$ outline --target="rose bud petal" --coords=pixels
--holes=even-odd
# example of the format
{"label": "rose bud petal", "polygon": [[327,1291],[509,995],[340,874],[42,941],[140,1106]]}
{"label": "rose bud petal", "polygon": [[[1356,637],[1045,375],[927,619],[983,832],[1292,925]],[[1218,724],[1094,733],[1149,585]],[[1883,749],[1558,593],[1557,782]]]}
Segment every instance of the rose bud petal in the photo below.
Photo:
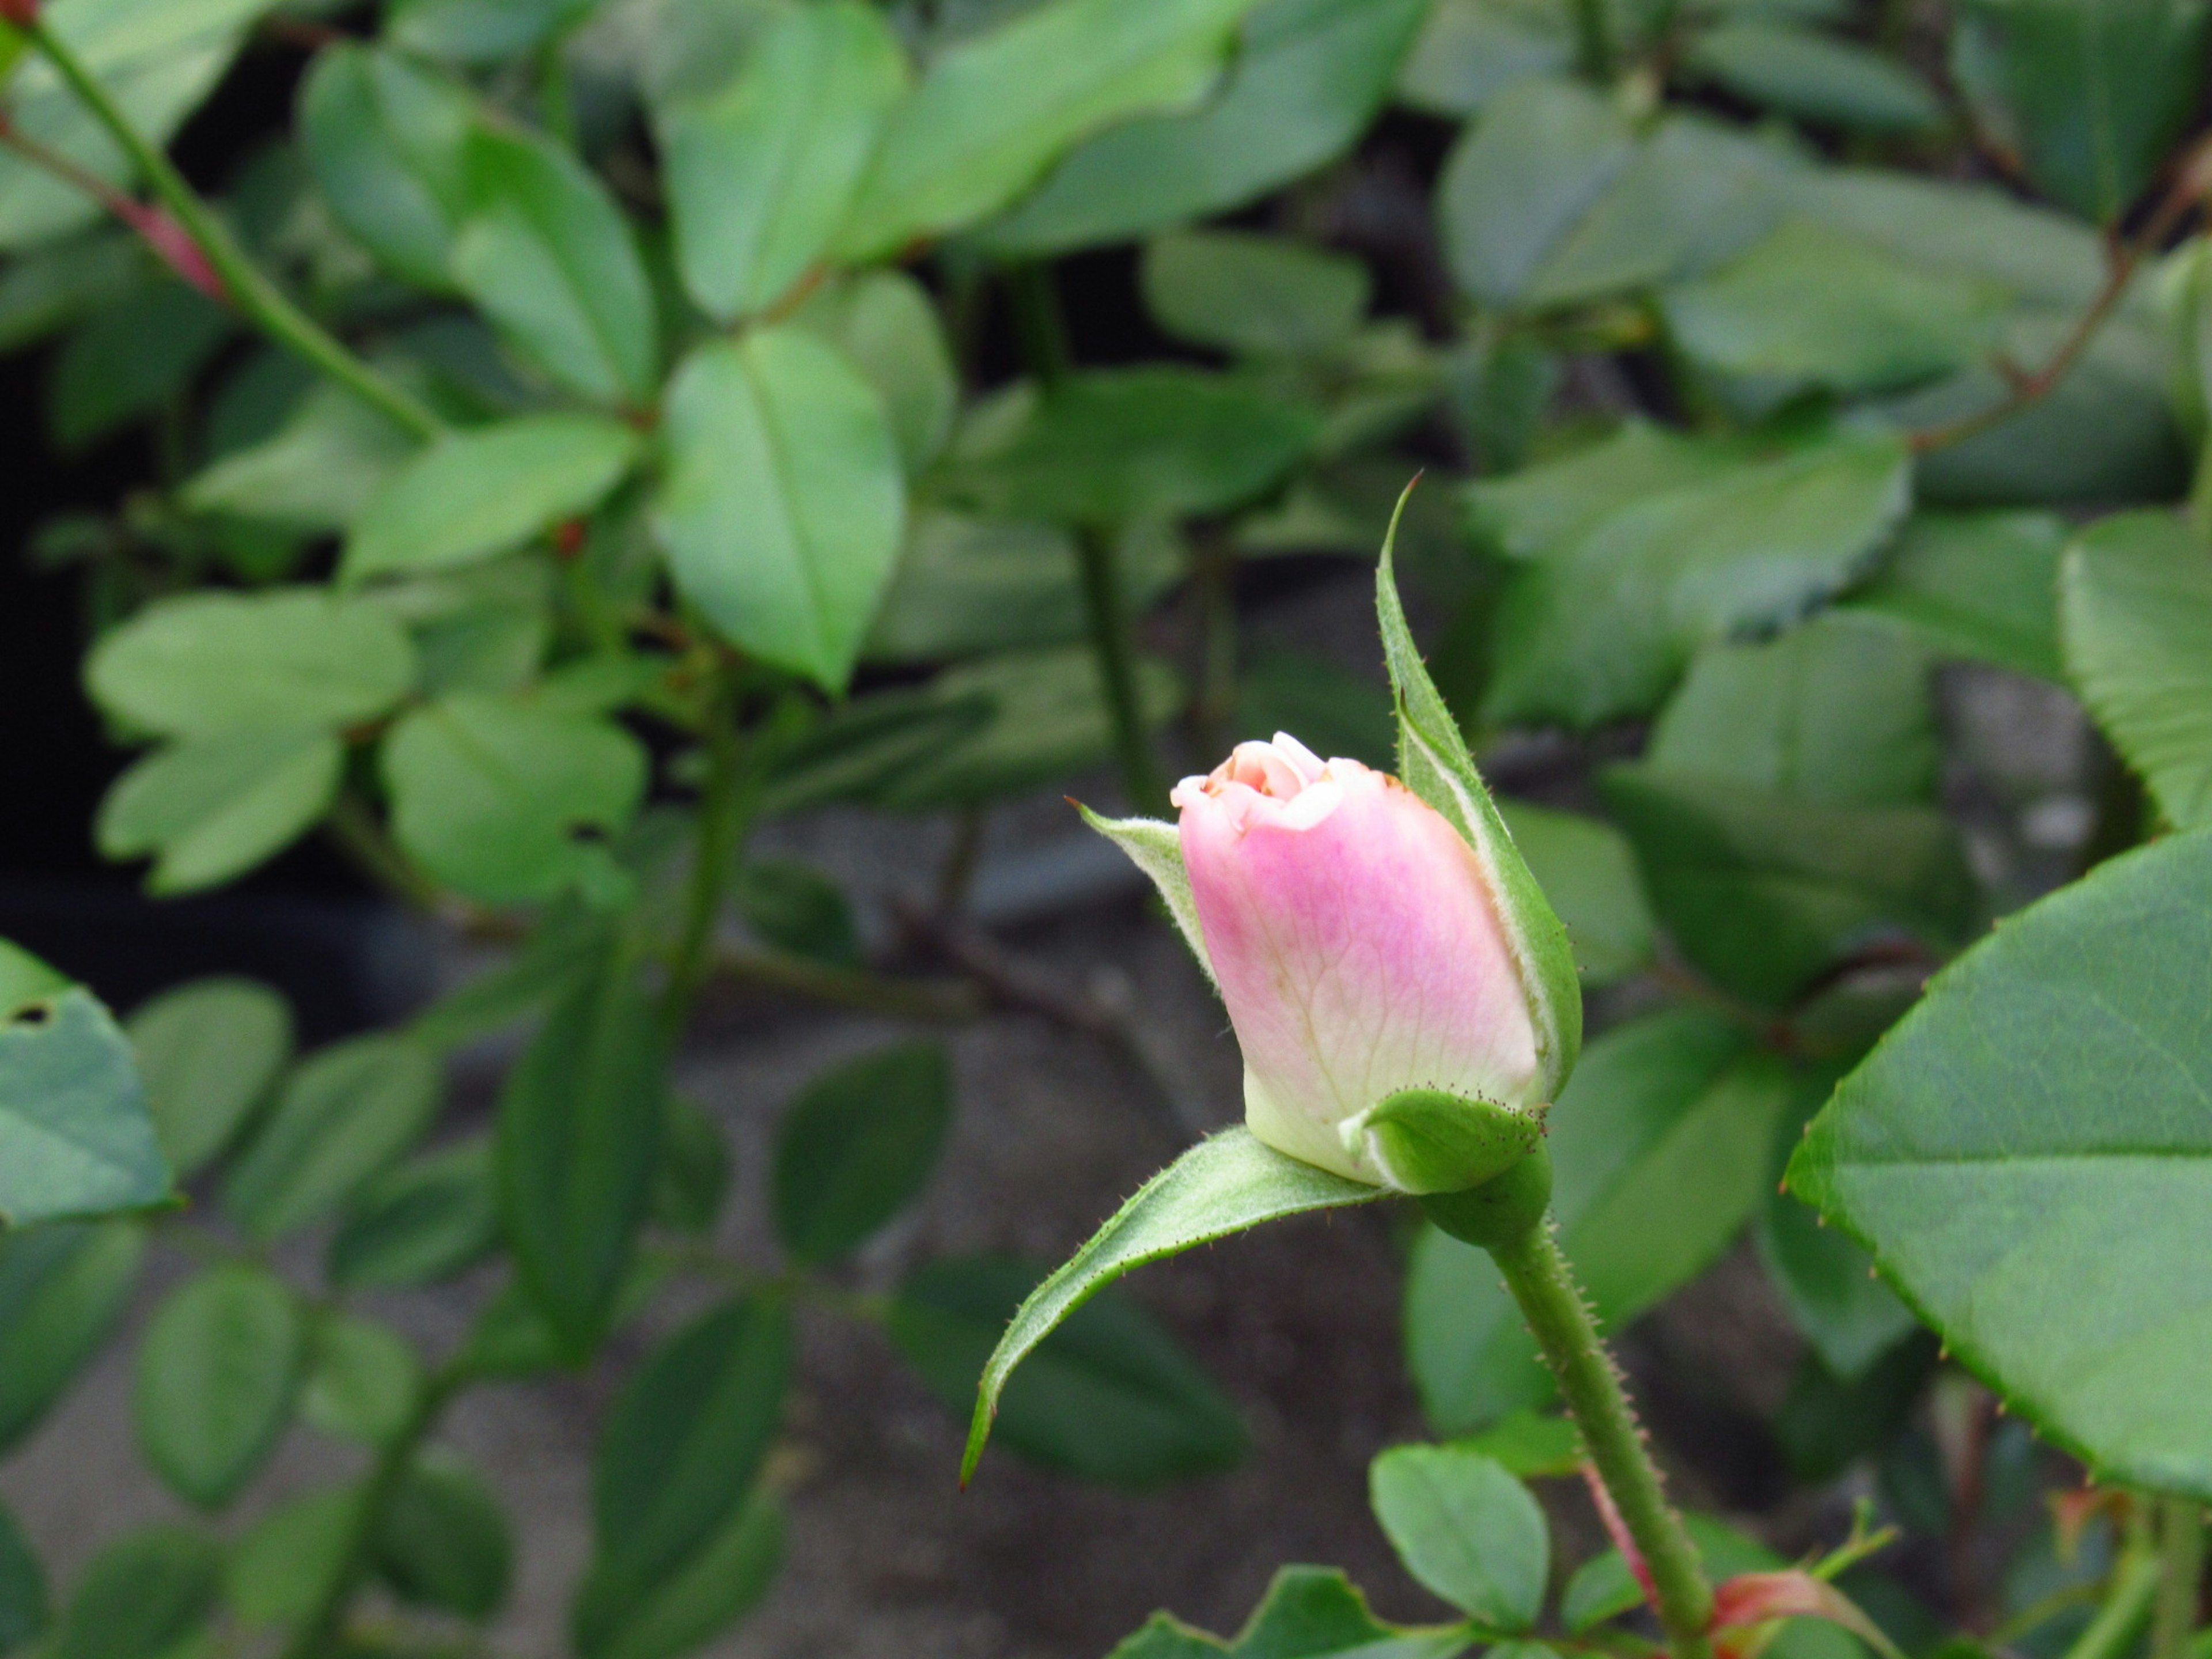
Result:
{"label": "rose bud petal", "polygon": [[1343,757],[1325,761],[1280,732],[1272,743],[1243,743],[1210,776],[1188,778],[1176,789],[1180,847],[1206,956],[1228,1009],[1244,1059],[1247,1123],[1255,1135],[1279,1152],[1360,1181],[1418,1192],[1455,1191],[1489,1178],[1532,1151],[1540,1135],[1546,1074],[1528,996],[1481,860],[1447,819],[1394,777]]}

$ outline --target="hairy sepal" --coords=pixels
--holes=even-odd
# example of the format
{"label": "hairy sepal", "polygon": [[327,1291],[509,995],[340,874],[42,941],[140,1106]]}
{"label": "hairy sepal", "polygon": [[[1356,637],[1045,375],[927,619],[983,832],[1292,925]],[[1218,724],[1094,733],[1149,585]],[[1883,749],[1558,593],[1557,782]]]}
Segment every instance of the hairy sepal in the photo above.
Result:
{"label": "hairy sepal", "polygon": [[1364,1151],[1395,1190],[1415,1195],[1461,1192],[1493,1180],[1534,1152],[1543,1142],[1543,1115],[1436,1090],[1417,1089],[1395,1092],[1345,1123],[1342,1132],[1347,1150],[1356,1157]]}

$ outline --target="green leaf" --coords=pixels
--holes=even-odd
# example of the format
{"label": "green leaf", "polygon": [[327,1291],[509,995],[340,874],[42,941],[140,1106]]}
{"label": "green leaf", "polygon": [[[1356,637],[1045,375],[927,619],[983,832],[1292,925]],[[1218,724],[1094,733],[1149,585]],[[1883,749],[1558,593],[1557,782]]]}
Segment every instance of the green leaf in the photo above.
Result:
{"label": "green leaf", "polygon": [[[1781,1062],[1751,1050],[1747,1036],[1705,1012],[1680,1009],[1632,1019],[1593,1041],[1549,1117],[1547,1141],[1554,1168],[1553,1214],[1600,1323],[1615,1330],[1707,1267],[1731,1241],[1768,1192],[1774,1129],[1791,1096],[1791,1078]],[[1553,1386],[1516,1308],[1484,1252],[1429,1229],[1416,1245],[1407,1292],[1407,1352],[1430,1422],[1443,1433],[1480,1428],[1516,1407],[1543,1404]]]}
{"label": "green leaf", "polygon": [[131,1533],[104,1547],[85,1570],[46,1652],[56,1659],[158,1659],[176,1650],[204,1628],[214,1609],[222,1584],[222,1551],[216,1540],[183,1527],[165,1524]]}
{"label": "green leaf", "polygon": [[1869,939],[1903,934],[1940,953],[1955,945],[1972,918],[1975,895],[1954,827],[1940,811],[1919,805],[1854,805],[1795,799],[1715,775],[1624,764],[1602,773],[1601,788],[1636,848],[1655,909],[1683,953],[1717,984],[1759,1007],[1786,1007],[1827,965]]}
{"label": "green leaf", "polygon": [[[1039,1464],[1112,1486],[1139,1491],[1235,1466],[1247,1452],[1247,1436],[1235,1409],[1202,1370],[1143,1310],[1109,1290],[1090,1300],[1045,1339],[1005,1389],[995,1427],[1001,1443]],[[893,1342],[935,1395],[956,1413],[966,1408],[994,1343],[1040,1275],[1035,1265],[1001,1256],[933,1261],[906,1281],[890,1306],[887,1329]]]}
{"label": "green leaf", "polygon": [[1287,1565],[1277,1571],[1262,1601],[1234,1642],[1225,1643],[1160,1613],[1115,1650],[1109,1659],[1206,1659],[1207,1656],[1228,1655],[1236,1659],[1452,1659],[1474,1643],[1474,1636],[1464,1625],[1418,1630],[1393,1626],[1375,1619],[1361,1593],[1336,1569]]}
{"label": "green leaf", "polygon": [[1922,131],[1940,125],[1945,112],[1936,94],[1921,78],[1893,58],[1849,40],[1784,24],[1749,18],[1709,29],[1695,38],[1684,60],[1692,75],[1717,82],[1741,97],[1801,119],[1873,132]]}
{"label": "green leaf", "polygon": [[820,256],[843,219],[870,158],[885,112],[907,88],[908,68],[898,39],[877,10],[855,0],[831,0],[787,11],[755,41],[738,76],[712,97],[672,103],[661,110],[660,131],[678,262],[690,295],[710,317],[726,323],[769,306],[793,288]]}
{"label": "green leaf", "polygon": [[1431,9],[1419,33],[1399,69],[1395,87],[1398,100],[1424,113],[1450,118],[1474,117],[1507,87],[1535,76],[1564,76],[1572,70],[1576,50],[1567,15],[1547,8],[1525,9],[1493,0],[1444,0]]}
{"label": "green leaf", "polygon": [[1929,655],[1916,641],[1841,614],[1826,614],[1765,644],[1717,644],[1701,652],[1654,726],[1644,759],[1656,769],[1729,779],[1790,799],[1843,805],[1887,805],[1928,799],[1936,781],[1938,757]]}
{"label": "green leaf", "polygon": [[945,49],[930,65],[921,83],[891,108],[835,246],[840,259],[857,264],[891,252],[909,240],[969,224],[1006,205],[1027,187],[1074,141],[1128,117],[1190,105],[1209,88],[1250,0],[1165,0],[1134,9],[1111,0],[1053,0]]}
{"label": "green leaf", "polygon": [[254,1108],[263,1101],[294,1049],[294,1024],[290,1007],[280,994],[259,981],[229,975],[192,980],[167,989],[135,1009],[123,1028],[135,1051],[161,1148],[178,1181],[187,1180],[229,1146]]}
{"label": "green leaf", "polygon": [[777,1134],[773,1186],[776,1231],[786,1249],[800,1262],[820,1267],[848,1255],[913,1200],[927,1183],[950,1123],[952,1104],[949,1057],[940,1043],[911,1042],[836,1066],[812,1080],[791,1107]]}
{"label": "green leaf", "polygon": [[1023,1303],[982,1371],[963,1471],[963,1484],[973,1473],[1007,1381],[1021,1361],[1059,1325],[1103,1287],[1135,1267],[1282,1217],[1374,1200],[1382,1192],[1293,1160],[1266,1146],[1239,1125],[1199,1143],[1139,1190],[1068,1261],[1042,1281]]}
{"label": "green leaf", "polygon": [[683,1571],[742,1510],[781,1420],[793,1357],[789,1311],[779,1302],[756,1299],[726,1302],[668,1337],[645,1359],[625,1388],[604,1431],[594,1468],[595,1553],[574,1612],[576,1644],[587,1659],[599,1659],[653,1590]]}
{"label": "green leaf", "polygon": [[702,346],[685,360],[669,388],[665,422],[670,469],[655,509],[656,527],[678,583],[726,638],[767,660],[808,676],[831,691],[843,690],[898,550],[905,509],[898,453],[878,395],[831,349],[805,330],[784,325]]}
{"label": "green leaf", "polygon": [[299,119],[302,147],[324,203],[340,225],[382,264],[410,283],[438,292],[453,287],[450,263],[455,234],[470,205],[465,149],[477,120],[475,101],[465,89],[396,54],[342,42],[319,53],[300,93]]}
{"label": "green leaf", "polygon": [[114,1221],[101,1223],[49,1223],[27,1231],[0,1233],[0,1451],[20,1443],[104,1343],[131,1302],[144,1249],[144,1234],[135,1224]]}
{"label": "green leaf", "polygon": [[646,1593],[619,1624],[584,1654],[586,1659],[678,1659],[703,1647],[743,1618],[767,1594],[781,1565],[784,1545],[783,1518],[772,1495],[757,1486],[732,1520],[696,1550],[687,1563]]}
{"label": "green leaf", "polygon": [[2049,1438],[2109,1479],[2191,1495],[2212,1494],[2212,1438],[2202,1407],[2202,1379],[2212,1358],[2212,1301],[2194,1262],[2212,1206],[2211,1154],[2201,1108],[2209,1079],[2195,988],[2212,940],[2212,839],[2189,833],[2118,859],[2014,917],[1938,976],[1923,998],[1839,1090],[1790,1164],[1789,1188],[1871,1248],[1886,1277],[1960,1358]]}
{"label": "green leaf", "polygon": [[345,1559],[358,1514],[360,1488],[351,1483],[313,1489],[266,1510],[232,1546],[225,1565],[224,1594],[232,1612],[242,1625],[260,1629],[295,1627],[310,1617]]}
{"label": "green leaf", "polygon": [[1580,726],[1650,710],[1698,646],[1735,632],[1785,623],[1842,588],[1865,569],[1904,516],[1909,502],[1911,458],[1899,439],[1875,433],[1841,429],[1764,459],[1741,459],[1701,480],[1636,498],[1553,542],[1512,579],[1499,608],[1497,670],[1484,713],[1497,721],[1562,720]]}
{"label": "green leaf", "polygon": [[152,855],[146,890],[159,896],[179,895],[221,884],[252,870],[290,845],[322,818],[338,786],[344,762],[344,745],[327,731],[271,729],[231,730],[169,744],[142,757],[116,781],[102,800],[95,823],[95,839],[102,855],[118,861]]}
{"label": "green leaf", "polygon": [[1073,523],[1111,524],[1147,515],[1218,512],[1242,504],[1274,485],[1298,462],[1318,434],[1316,414],[1255,383],[1181,366],[1079,373],[1038,399],[988,452],[967,454],[951,485],[995,514]]}
{"label": "green leaf", "polygon": [[659,1167],[649,1212],[653,1224],[703,1238],[711,1235],[723,1212],[733,1174],[731,1151],[722,1122],[694,1103],[672,1096]]}
{"label": "green leaf", "polygon": [[1608,100],[1577,82],[1547,78],[1527,81],[1500,94],[1454,148],[1437,185],[1437,212],[1447,264],[1454,278],[1467,293],[1487,305],[1505,307],[1517,301],[1575,225],[1627,166],[1635,151],[1635,138],[1626,119]]}
{"label": "green leaf", "polygon": [[498,1221],[489,1141],[475,1139],[413,1158],[373,1178],[354,1195],[330,1243],[325,1268],[332,1285],[345,1291],[410,1288],[446,1281],[482,1261],[497,1245]]}
{"label": "green leaf", "polygon": [[1492,1458],[1519,1479],[1577,1474],[1588,1459],[1579,1431],[1571,1417],[1544,1414],[1534,1409],[1525,1408],[1511,1413],[1483,1431],[1453,1441],[1451,1446]]}
{"label": "green leaf", "polygon": [[590,895],[616,891],[623,879],[605,842],[629,823],[647,787],[647,757],[637,738],[605,718],[562,714],[524,697],[459,692],[410,711],[384,740],[380,768],[392,798],[392,828],[403,848],[436,878],[472,896],[500,904],[546,900],[575,887]]}
{"label": "green leaf", "polygon": [[1377,618],[1397,707],[1399,775],[1415,794],[1443,815],[1476,854],[1512,954],[1534,1029],[1538,1057],[1543,1067],[1543,1099],[1556,1099],[1577,1063],[1583,1029],[1582,995],[1568,933],[1521,855],[1468,750],[1460,726],[1437,690],[1412,636],[1396,586],[1393,550],[1406,498],[1401,495],[1381,552],[1376,582]]}
{"label": "green leaf", "polygon": [[44,1570],[33,1548],[10,1510],[0,1504],[0,1654],[12,1653],[43,1632],[48,1620],[48,1598]]}
{"label": "green leaf", "polygon": [[267,1242],[319,1219],[415,1143],[434,1117],[441,1102],[443,1072],[435,1054],[402,1035],[377,1034],[332,1044],[308,1057],[289,1078],[274,1106],[231,1170],[224,1191],[225,1206],[252,1237]]}
{"label": "green leaf", "polygon": [[16,1227],[55,1218],[131,1209],[160,1202],[169,1192],[170,1182],[129,1043],[104,1006],[86,990],[75,987],[21,1006],[0,1022],[0,1221]]}
{"label": "green leaf", "polygon": [[203,1509],[218,1509],[235,1496],[269,1455],[289,1419],[307,1354],[306,1322],[289,1288],[265,1269],[240,1263],[212,1267],[174,1292],[155,1316],[140,1351],[135,1401],[140,1441],[149,1462],[176,1492]]}
{"label": "green leaf", "polygon": [[506,1601],[512,1576],[514,1549],[508,1521],[499,1501],[480,1475],[453,1456],[432,1452],[410,1463],[380,1519],[374,1543],[377,1574],[402,1600],[481,1623],[497,1613]]}
{"label": "green leaf", "polygon": [[191,738],[236,731],[342,727],[375,719],[407,695],[415,677],[414,654],[397,622],[374,606],[306,587],[252,593],[203,592],[157,601],[100,641],[87,660],[86,680],[93,696],[111,717],[138,731]]}
{"label": "green leaf", "polygon": [[1028,199],[977,234],[982,246],[999,257],[1043,256],[1127,240],[1154,229],[1232,210],[1320,167],[1352,147],[1366,131],[1389,91],[1392,74],[1423,14],[1422,0],[1270,0],[1250,9],[1218,89],[1194,111],[1142,116],[1115,125],[1069,152]]}
{"label": "green leaf", "polygon": [[[421,664],[421,685],[425,696],[434,697],[460,691],[499,692],[518,690],[536,681],[542,702],[591,703],[590,697],[575,697],[575,680],[599,665],[588,658],[540,678],[540,668],[554,632],[555,569],[550,562],[526,552],[491,563],[372,587],[367,597],[388,607],[407,624]],[[620,696],[593,706],[590,713],[620,704]],[[638,660],[615,659],[627,667]]]}
{"label": "green leaf", "polygon": [[550,41],[587,16],[597,0],[399,0],[391,9],[391,31],[396,43],[420,53],[470,63],[492,63],[520,56]]}
{"label": "green leaf", "polygon": [[1510,476],[1475,480],[1462,490],[1468,535],[1479,546],[1503,559],[1525,562],[1540,560],[1645,498],[1724,478],[1755,452],[1739,445],[1708,441],[1633,417],[1606,438]]}
{"label": "green leaf", "polygon": [[1653,957],[1655,925],[1630,844],[1617,829],[1600,819],[1511,800],[1499,800],[1498,813],[1534,880],[1553,908],[1565,930],[1584,985],[1595,988],[1627,978],[1648,965]]}
{"label": "green leaf", "polygon": [[362,1316],[326,1310],[317,1318],[311,1330],[310,1356],[301,1396],[301,1414],[307,1422],[325,1432],[380,1447],[389,1443],[405,1428],[415,1411],[424,1382],[422,1366],[411,1345],[390,1326]]}
{"label": "green leaf", "polygon": [[155,415],[181,398],[191,379],[208,363],[229,333],[229,319],[223,309],[197,289],[166,277],[149,284],[90,318],[66,339],[48,385],[48,416],[56,441],[66,451],[80,450],[137,419]]}
{"label": "green leaf", "polygon": [[1549,1568],[1549,1539],[1544,1514],[1525,1486],[1495,1460],[1463,1446],[1399,1446],[1379,1455],[1370,1467],[1374,1512],[1408,1571],[1426,1588],[1487,1626],[1510,1631],[1529,1630],[1541,1608]]}
{"label": "green leaf", "polygon": [[1358,329],[1369,304],[1371,286],[1366,268],[1356,259],[1314,248],[1297,240],[1239,231],[1175,231],[1155,238],[1146,246],[1139,280],[1148,309],[1168,333],[1193,343],[1251,356],[1310,356],[1342,343]]}
{"label": "green leaf", "polygon": [[106,228],[11,258],[0,277],[0,349],[14,351],[122,301],[144,282],[148,274],[143,243],[125,231]]}
{"label": "green leaf", "polygon": [[1706,276],[1668,289],[1662,297],[1662,314],[1676,346],[1699,367],[1715,374],[1773,381],[1792,389],[1810,386],[1846,395],[1897,390],[1978,362],[1990,355],[2008,296],[1992,285],[1965,276],[1920,270],[1869,243],[1809,220],[1790,219],[1744,254]]}
{"label": "green leaf", "polygon": [[857,923],[843,889],[835,880],[810,864],[790,859],[749,860],[738,872],[732,896],[750,931],[766,942],[798,955],[848,968],[860,966],[861,951]]}
{"label": "green leaf", "polygon": [[0,938],[0,1017],[13,1016],[29,1004],[46,1000],[70,989],[76,981],[13,942]]}
{"label": "green leaf", "polygon": [[2191,829],[2212,820],[2212,714],[2205,700],[2212,690],[2212,667],[2205,655],[2212,642],[2212,562],[2181,520],[2165,512],[2141,511],[2108,517],[2085,531],[2067,551],[2061,577],[2061,607],[2067,668],[2089,710],[2129,763],[2144,778],[2163,815],[2178,827]]}
{"label": "green leaf", "polygon": [[1812,1345],[1828,1372],[1843,1382],[1856,1381],[1917,1326],[1910,1310],[1872,1273],[1869,1255],[1838,1230],[1821,1227],[1811,1211],[1783,1194],[1770,1195],[1759,1218],[1753,1235],[1767,1278],[1788,1307],[1794,1322]]}
{"label": "green leaf", "polygon": [[410,460],[369,500],[347,538],[343,573],[347,580],[477,563],[516,549],[562,522],[588,513],[623,479],[638,458],[638,435],[620,422],[584,414],[554,413],[528,416],[445,436]]}
{"label": "green leaf", "polygon": [[2056,594],[2059,559],[2069,533],[2065,520],[2035,510],[1964,514],[1917,512],[1906,524],[1880,573],[1842,605],[1844,611],[1902,628],[1942,656],[1978,661],[2052,681],[2061,677]]}
{"label": "green leaf", "polygon": [[188,511],[264,523],[307,535],[342,532],[357,519],[398,468],[416,449],[416,439],[340,386],[323,381],[310,388],[280,428],[259,441],[222,455],[186,482],[179,497]]}
{"label": "green leaf", "polygon": [[629,226],[605,186],[568,153],[548,140],[513,132],[477,130],[468,137],[465,163],[471,211],[453,248],[454,279],[520,353],[569,390],[605,404],[643,405],[653,396],[659,365],[658,327],[650,287]]}
{"label": "green leaf", "polygon": [[2100,223],[2116,221],[2154,174],[2196,106],[2212,11],[2198,0],[1966,0],[1955,15],[1951,70],[1985,131],[2045,194]]}
{"label": "green leaf", "polygon": [[885,409],[907,474],[918,475],[940,452],[951,431],[961,396],[958,377],[935,301],[913,276],[899,270],[871,270],[820,284],[792,316],[795,325],[820,335],[877,392]]}
{"label": "green leaf", "polygon": [[606,1331],[630,1267],[637,1234],[649,1203],[665,1113],[665,1056],[656,1011],[636,981],[634,965],[611,949],[592,975],[563,995],[507,1078],[500,1102],[495,1156],[501,1213],[521,1280],[554,1328],[567,1358],[581,1359]]}

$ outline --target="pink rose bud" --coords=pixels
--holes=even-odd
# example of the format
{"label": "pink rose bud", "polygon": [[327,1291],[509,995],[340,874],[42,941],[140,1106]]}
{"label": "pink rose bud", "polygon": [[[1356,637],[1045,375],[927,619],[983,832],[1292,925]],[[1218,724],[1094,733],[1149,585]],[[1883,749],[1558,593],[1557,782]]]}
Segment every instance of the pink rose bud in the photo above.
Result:
{"label": "pink rose bud", "polygon": [[1175,791],[1181,851],[1203,945],[1243,1053],[1247,1122],[1253,1134],[1280,1152],[1363,1182],[1419,1192],[1452,1190],[1484,1180],[1537,1144],[1546,1081],[1530,1000],[1482,861],[1449,821],[1395,778],[1346,758],[1322,760],[1281,732],[1271,743],[1245,742],[1209,776],[1186,778]]}

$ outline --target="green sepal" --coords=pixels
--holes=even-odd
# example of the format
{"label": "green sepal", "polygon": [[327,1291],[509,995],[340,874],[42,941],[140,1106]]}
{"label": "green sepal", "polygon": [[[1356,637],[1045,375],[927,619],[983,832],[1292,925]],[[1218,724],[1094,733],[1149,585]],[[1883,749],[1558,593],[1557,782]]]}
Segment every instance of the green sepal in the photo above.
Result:
{"label": "green sepal", "polygon": [[1345,1123],[1342,1132],[1347,1150],[1356,1157],[1364,1150],[1395,1189],[1417,1195],[1459,1192],[1494,1180],[1535,1151],[1543,1142],[1543,1115],[1428,1088],[1396,1091]]}
{"label": "green sepal", "polygon": [[1395,584],[1393,555],[1398,525],[1413,484],[1401,495],[1382,549],[1376,578],[1377,615],[1397,708],[1400,778],[1415,794],[1445,817],[1472,847],[1482,866],[1522,981],[1538,1040],[1547,1100],[1556,1100],[1578,1056],[1582,1030],[1581,989],[1567,933],[1516,847],[1474,763],[1456,720],[1430,678],[1411,635]]}
{"label": "green sepal", "polygon": [[1182,852],[1178,826],[1163,821],[1140,817],[1108,820],[1077,802],[1077,808],[1086,824],[1116,844],[1154,884],[1176,926],[1209,980],[1218,987],[1204,945],[1200,924]]}
{"label": "green sepal", "polygon": [[1451,1237],[1492,1251],[1515,1243],[1543,1221],[1552,1194],[1553,1170],[1548,1148],[1540,1148],[1490,1182],[1469,1190],[1426,1195],[1419,1200],[1424,1213],[1431,1223]]}

